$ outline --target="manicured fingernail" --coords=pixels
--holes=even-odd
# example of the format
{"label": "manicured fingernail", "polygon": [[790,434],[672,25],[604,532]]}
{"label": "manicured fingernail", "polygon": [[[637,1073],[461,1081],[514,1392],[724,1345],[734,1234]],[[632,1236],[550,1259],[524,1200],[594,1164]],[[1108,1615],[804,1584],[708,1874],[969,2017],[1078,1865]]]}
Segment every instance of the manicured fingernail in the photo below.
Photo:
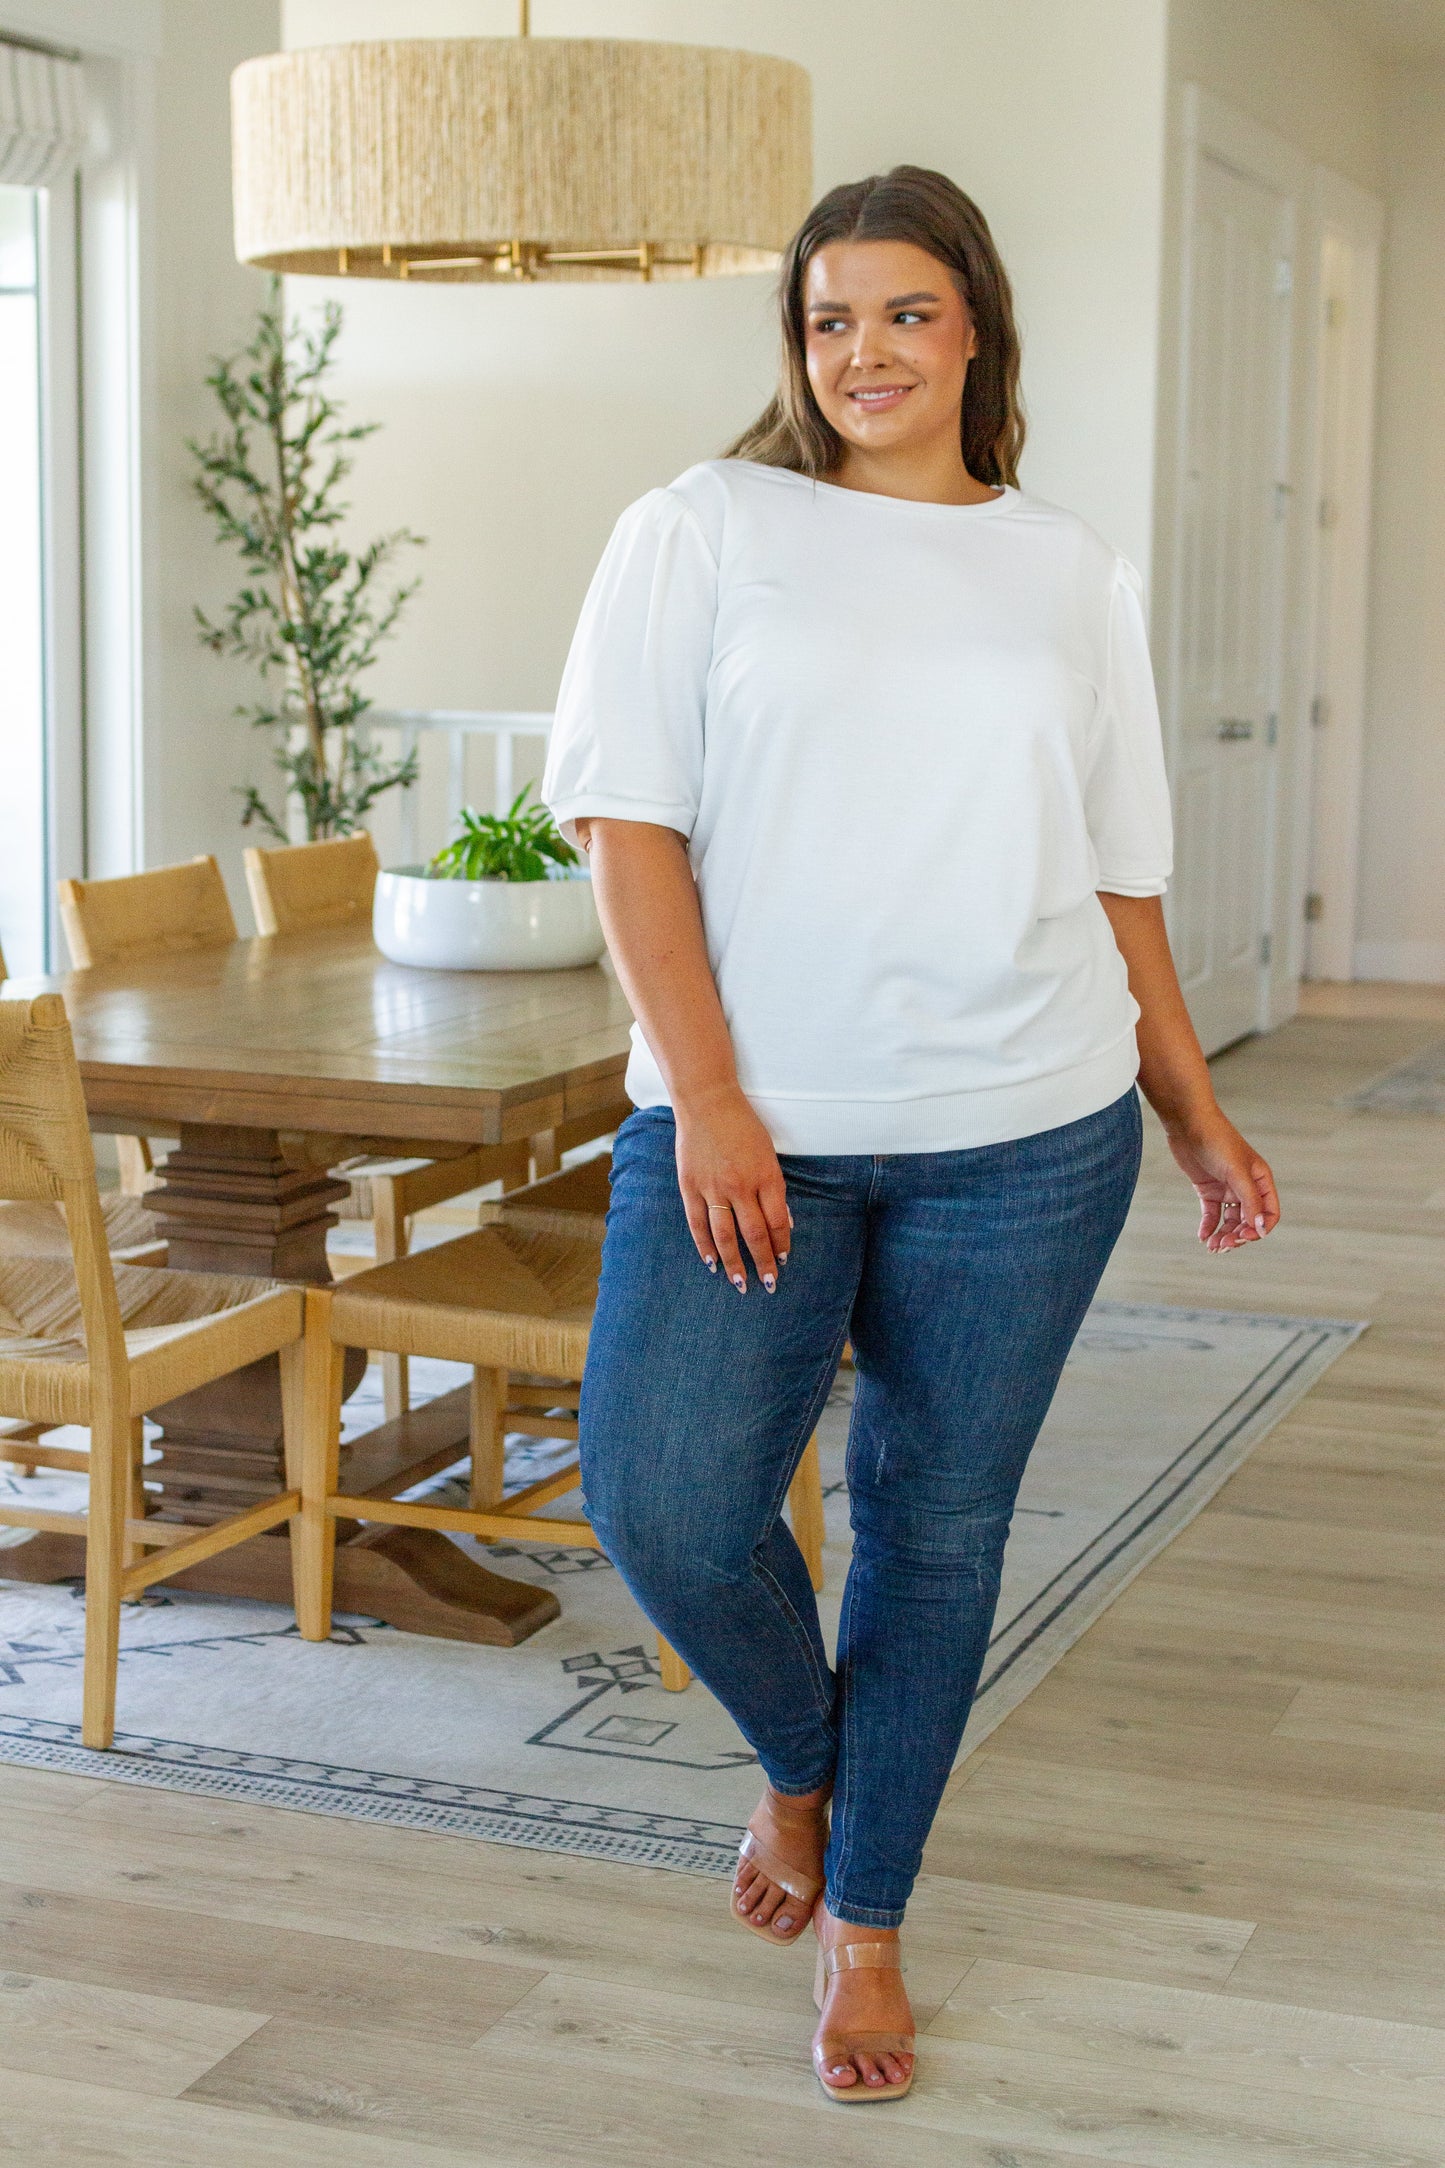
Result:
{"label": "manicured fingernail", "polygon": [[763,1277],[763,1284],[765,1288],[770,1294],[776,1291],[776,1279],[774,1275],[766,1273]]}
{"label": "manicured fingernail", "polygon": [[746,1280],[740,1273],[739,1275],[732,1275],[732,1283],[740,1293],[746,1293]]}
{"label": "manicured fingernail", "polygon": [[703,1259],[710,1273],[716,1274],[718,1267],[718,1263],[716,1257],[709,1255]]}
{"label": "manicured fingernail", "polygon": [[778,1261],[780,1268],[787,1265],[790,1253],[785,1251],[779,1254]]}
{"label": "manicured fingernail", "polygon": [[1265,1220],[1263,1214],[1256,1216],[1254,1224],[1259,1235],[1263,1236],[1265,1232]]}

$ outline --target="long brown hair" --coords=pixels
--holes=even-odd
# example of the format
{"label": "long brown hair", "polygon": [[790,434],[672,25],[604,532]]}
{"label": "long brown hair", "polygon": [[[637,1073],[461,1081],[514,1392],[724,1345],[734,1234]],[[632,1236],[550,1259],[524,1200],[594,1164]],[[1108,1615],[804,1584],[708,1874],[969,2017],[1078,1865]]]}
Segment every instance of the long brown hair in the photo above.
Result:
{"label": "long brown hair", "polygon": [[819,410],[806,374],[803,286],[808,263],[820,247],[842,240],[907,242],[920,248],[948,268],[972,315],[978,349],[968,368],[959,421],[964,466],[976,480],[994,486],[1015,484],[1026,429],[1019,389],[1020,350],[1010,284],[986,220],[976,204],[943,173],[903,164],[886,173],[832,189],[812,209],[785,251],[778,291],[783,338],[779,389],[761,416],[729,447],[725,455],[821,477],[840,464],[844,443]]}

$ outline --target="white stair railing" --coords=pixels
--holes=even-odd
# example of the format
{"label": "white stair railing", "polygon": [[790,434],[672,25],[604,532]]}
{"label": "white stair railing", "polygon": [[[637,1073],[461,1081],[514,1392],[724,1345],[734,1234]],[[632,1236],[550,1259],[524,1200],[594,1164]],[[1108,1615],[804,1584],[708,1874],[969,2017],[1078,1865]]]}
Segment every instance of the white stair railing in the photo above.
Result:
{"label": "white stair railing", "polygon": [[[552,713],[537,711],[370,710],[366,713],[363,726],[369,734],[377,729],[397,732],[401,758],[419,752],[423,734],[443,733],[448,739],[447,836],[456,834],[460,812],[467,801],[466,774],[466,742],[469,737],[489,737],[493,742],[494,812],[504,812],[516,794],[514,749],[517,739],[546,740],[551,730]],[[422,855],[418,836],[419,792],[416,785],[398,795],[402,863],[417,863]]]}

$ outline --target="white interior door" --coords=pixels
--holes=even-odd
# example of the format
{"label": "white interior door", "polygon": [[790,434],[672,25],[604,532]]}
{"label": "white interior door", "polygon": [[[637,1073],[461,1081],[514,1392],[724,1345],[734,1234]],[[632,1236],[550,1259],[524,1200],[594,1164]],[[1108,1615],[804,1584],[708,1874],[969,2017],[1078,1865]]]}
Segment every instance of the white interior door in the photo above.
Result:
{"label": "white interior door", "polygon": [[1282,675],[1289,484],[1289,410],[1294,214],[1293,198],[1200,145],[1187,241],[1178,606],[1175,772],[1177,851],[1171,927],[1181,979],[1206,1052],[1259,1028],[1264,1020],[1274,831],[1274,774]]}

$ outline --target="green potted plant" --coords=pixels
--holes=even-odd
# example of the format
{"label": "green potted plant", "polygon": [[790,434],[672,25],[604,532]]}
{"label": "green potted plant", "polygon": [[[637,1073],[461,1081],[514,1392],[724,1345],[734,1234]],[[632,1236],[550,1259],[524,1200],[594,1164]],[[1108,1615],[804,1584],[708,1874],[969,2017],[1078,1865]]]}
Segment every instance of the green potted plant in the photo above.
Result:
{"label": "green potted plant", "polygon": [[235,710],[269,736],[282,789],[273,803],[254,785],[241,787],[243,825],[256,824],[277,842],[288,842],[293,814],[307,840],[353,834],[379,796],[415,781],[416,756],[388,761],[371,744],[364,721],[369,702],[361,683],[418,583],[382,587],[391,560],[421,539],[401,528],[352,552],[338,537],[350,509],[337,493],[353,467],[349,448],[374,433],[379,424],[345,425],[327,386],[343,318],[335,303],[327,303],[317,328],[285,322],[280,281],[275,279],[249,345],[238,355],[216,360],[206,380],[222,411],[222,428],[206,443],[187,440],[195,465],[193,487],[223,543],[237,549],[245,582],[218,622],[195,610],[201,640],[216,654],[240,660],[258,672],[264,697]]}
{"label": "green potted plant", "polygon": [[605,946],[590,881],[578,851],[561,836],[544,805],[531,803],[528,785],[501,816],[462,810],[459,834],[424,866],[389,869],[377,876],[373,917],[374,939],[391,961],[431,968],[486,970],[544,970],[596,964]]}

